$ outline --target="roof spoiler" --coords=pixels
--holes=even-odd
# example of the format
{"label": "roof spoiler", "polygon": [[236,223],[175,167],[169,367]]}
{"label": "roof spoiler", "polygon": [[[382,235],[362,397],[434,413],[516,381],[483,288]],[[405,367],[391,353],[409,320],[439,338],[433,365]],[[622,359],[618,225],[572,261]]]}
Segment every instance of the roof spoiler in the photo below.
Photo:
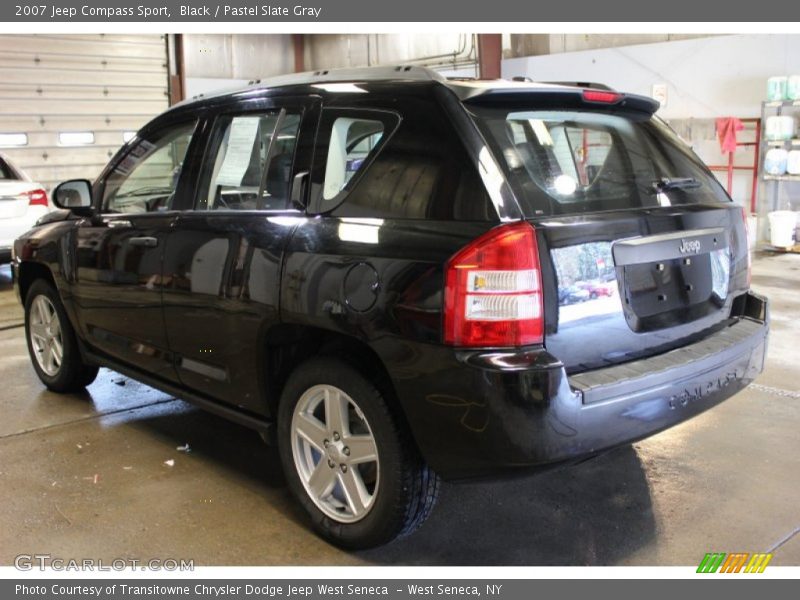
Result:
{"label": "roof spoiler", "polygon": [[[650,97],[632,94],[624,94],[612,91],[572,86],[545,84],[541,88],[519,87],[500,87],[462,93],[459,98],[465,103],[485,106],[519,104],[524,97],[524,107],[536,110],[583,109],[589,108],[599,110],[642,113],[648,117],[655,113],[660,106],[659,102]],[[592,92],[596,94],[607,94],[610,99],[594,99]]]}
{"label": "roof spoiler", "polygon": [[566,82],[555,81],[551,82],[543,82],[553,85],[576,87],[584,89],[590,89],[606,91],[617,91],[607,85],[601,83],[584,81]]}

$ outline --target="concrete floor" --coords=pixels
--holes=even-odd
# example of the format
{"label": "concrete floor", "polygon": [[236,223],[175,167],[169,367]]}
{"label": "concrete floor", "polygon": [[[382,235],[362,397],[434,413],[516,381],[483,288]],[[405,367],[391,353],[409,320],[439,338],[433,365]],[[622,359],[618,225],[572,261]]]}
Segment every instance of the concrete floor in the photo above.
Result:
{"label": "concrete floor", "polygon": [[[0,469],[0,564],[11,564],[16,554],[42,552],[65,558],[193,558],[196,565],[390,564],[508,565],[696,565],[707,551],[766,551],[776,547],[773,565],[800,565],[800,489],[800,367],[796,353],[800,336],[800,256],[764,256],[754,262],[753,288],[772,297],[773,330],[767,370],[755,385],[707,414],[650,439],[571,468],[507,482],[445,485],[435,514],[415,535],[370,552],[345,553],[319,540],[306,528],[303,515],[286,490],[276,450],[264,446],[255,434],[105,369],[83,395],[60,396],[44,391],[30,366],[23,335],[7,268],[0,268]],[[192,450],[187,454],[176,449],[187,442]]]}

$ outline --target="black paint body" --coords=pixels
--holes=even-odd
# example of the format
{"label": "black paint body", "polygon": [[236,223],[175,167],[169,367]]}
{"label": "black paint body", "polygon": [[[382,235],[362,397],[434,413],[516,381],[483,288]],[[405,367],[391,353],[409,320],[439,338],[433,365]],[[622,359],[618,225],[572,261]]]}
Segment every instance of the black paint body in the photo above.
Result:
{"label": "black paint body", "polygon": [[[768,327],[766,302],[748,292],[746,233],[737,207],[716,203],[529,219],[537,231],[545,301],[545,340],[542,346],[479,350],[453,349],[442,342],[443,277],[446,261],[469,242],[501,223],[525,218],[507,183],[488,191],[478,166],[486,146],[463,101],[470,94],[437,82],[359,82],[364,94],[337,93],[310,86],[258,89],[196,101],[170,110],[145,127],[139,137],[181,121],[198,120],[172,206],[169,211],[138,214],[103,214],[91,219],[60,213],[16,241],[14,269],[22,296],[36,277],[50,277],[59,290],[88,360],[108,366],[265,431],[274,417],[281,386],[294,364],[319,352],[333,353],[355,364],[398,404],[425,460],[445,478],[465,478],[572,460],[649,435],[704,411],[744,387],[762,369]],[[559,306],[558,249],[706,228],[721,228],[732,261],[727,297],[714,305],[683,301],[654,319],[631,317],[622,297],[645,306],[659,290],[633,289],[631,266],[616,265],[617,294],[594,313],[589,302],[567,319],[568,306]],[[192,211],[215,118],[222,113],[298,106],[304,113],[292,174],[312,173],[301,200],[308,205],[279,211]],[[394,114],[400,124],[352,191],[334,207],[323,207],[313,198],[319,166],[313,160],[322,110],[366,108]],[[706,341],[720,331],[746,323],[760,325],[717,361],[699,368],[676,361],[667,386],[648,371],[648,358]],[[630,377],[641,379],[636,392],[590,404],[569,379],[577,374],[600,379],[616,365],[633,364]],[[109,171],[129,151],[126,146],[93,184],[98,199]],[[558,103],[559,96],[543,91],[537,96],[546,108]],[[692,278],[676,261],[666,266],[673,277]],[[402,189],[411,175],[418,184]]]}

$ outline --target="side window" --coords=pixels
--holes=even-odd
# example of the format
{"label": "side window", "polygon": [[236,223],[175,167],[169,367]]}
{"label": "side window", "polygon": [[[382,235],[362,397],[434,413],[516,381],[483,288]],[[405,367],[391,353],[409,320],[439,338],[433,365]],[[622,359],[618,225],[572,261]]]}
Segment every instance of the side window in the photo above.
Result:
{"label": "side window", "polygon": [[339,205],[344,197],[357,183],[373,159],[377,156],[400,122],[399,116],[393,112],[371,109],[351,109],[329,108],[323,111],[316,142],[316,149],[311,177],[311,190],[310,205],[321,212],[327,212]]}
{"label": "side window", "polygon": [[214,138],[219,141],[206,162],[206,179],[201,180],[200,193],[196,206],[196,210],[283,210],[289,206],[292,167],[301,118],[300,112],[275,111],[271,112],[222,117],[217,122]]}
{"label": "side window", "polygon": [[[333,134],[325,146],[318,142],[317,151],[329,146],[328,155],[319,159],[315,156],[315,173],[318,168],[324,173],[324,190],[319,193],[317,206],[323,211],[332,210],[335,217],[362,218],[465,220],[487,221],[496,219],[497,215],[475,166],[449,118],[435,102],[425,102],[410,106],[401,119],[385,122],[378,111],[354,111],[325,120]],[[336,124],[349,131],[344,156],[337,156]],[[328,199],[342,184],[347,192],[343,201]],[[383,123],[383,132],[379,131],[378,123]],[[321,126],[319,137],[326,131]]]}
{"label": "side window", "polygon": [[103,196],[103,209],[108,212],[121,213],[140,213],[166,210],[170,209],[188,147],[195,129],[196,122],[175,127],[155,140],[140,140],[116,166],[106,179]]}
{"label": "side window", "polygon": [[323,190],[323,200],[330,200],[336,197],[347,185],[355,174],[363,165],[368,155],[379,144],[384,132],[384,124],[380,121],[363,118],[338,117],[334,120],[331,127],[331,132],[328,149]]}

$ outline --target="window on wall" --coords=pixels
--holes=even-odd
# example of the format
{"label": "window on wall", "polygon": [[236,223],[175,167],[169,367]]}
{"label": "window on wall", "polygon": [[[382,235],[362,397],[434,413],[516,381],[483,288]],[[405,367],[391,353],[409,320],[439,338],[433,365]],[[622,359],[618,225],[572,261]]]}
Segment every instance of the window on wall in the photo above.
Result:
{"label": "window on wall", "polygon": [[0,147],[19,147],[28,145],[28,136],[24,133],[0,133]]}
{"label": "window on wall", "polygon": [[60,132],[58,135],[58,141],[60,146],[81,146],[94,144],[95,140],[94,132],[88,131],[76,131],[72,132]]}
{"label": "window on wall", "polygon": [[186,155],[195,127],[195,122],[170,129],[156,140],[141,140],[120,160],[106,179],[103,196],[103,206],[106,211],[117,213],[140,213],[167,210],[171,208],[180,175]]}
{"label": "window on wall", "polygon": [[301,118],[300,112],[277,111],[272,112],[224,117],[217,124],[216,138],[219,142],[205,166],[211,171],[207,182],[200,185],[201,192],[196,206],[197,210],[283,210],[289,207],[292,167]]}

